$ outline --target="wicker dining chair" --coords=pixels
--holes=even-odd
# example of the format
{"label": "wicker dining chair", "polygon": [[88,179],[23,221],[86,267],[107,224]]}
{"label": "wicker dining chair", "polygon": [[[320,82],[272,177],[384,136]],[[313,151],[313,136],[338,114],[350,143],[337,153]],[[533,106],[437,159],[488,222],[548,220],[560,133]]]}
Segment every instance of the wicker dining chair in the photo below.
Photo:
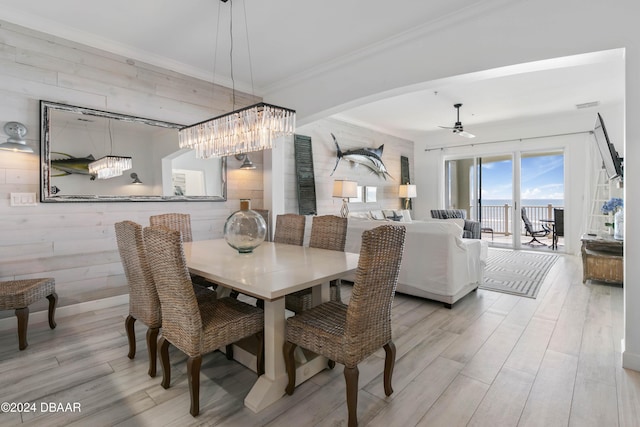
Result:
{"label": "wicker dining chair", "polygon": [[357,426],[358,364],[381,347],[385,349],[384,385],[385,393],[388,397],[393,391],[391,382],[396,353],[391,334],[391,312],[403,251],[406,230],[404,226],[384,225],[374,229],[363,232],[359,262],[349,305],[334,301],[326,302],[297,314],[286,321],[286,339],[283,350],[288,378],[286,393],[292,395],[295,389],[296,375],[294,353],[297,346],[310,350],[345,366],[344,371],[348,412],[348,426]]}
{"label": "wicker dining chair", "polygon": [[200,369],[203,355],[214,351],[222,347],[227,346],[227,358],[231,357],[231,344],[246,337],[256,335],[258,339],[257,369],[260,376],[264,371],[264,361],[263,356],[264,340],[263,333],[264,315],[263,310],[229,297],[198,303],[189,279],[180,233],[160,227],[149,227],[144,229],[144,238],[149,262],[158,293],[162,310],[162,335],[159,341],[161,365],[163,373],[162,388],[170,388],[171,370],[169,359],[169,345],[172,344],[187,355],[187,374],[191,399],[190,414],[195,417],[199,414],[199,399]]}
{"label": "wicker dining chair", "polygon": [[[348,219],[332,215],[325,215],[313,217],[309,247],[339,251],[344,251],[347,231]],[[285,297],[285,303],[286,309],[297,313],[312,307],[312,289],[305,289],[300,291],[290,294]],[[340,283],[339,279],[330,282],[330,300],[341,302]]]}
{"label": "wicker dining chair", "polygon": [[276,216],[276,226],[273,241],[275,243],[279,243],[302,246],[304,241],[304,237],[306,218],[304,215],[292,214],[281,214]]}
{"label": "wicker dining chair", "polygon": [[[151,226],[162,226],[172,230],[179,231],[182,235],[182,242],[192,242],[193,240],[190,214],[176,213],[168,213],[150,216],[149,221]],[[204,277],[191,274],[191,280],[194,284],[205,287],[217,288],[217,284],[210,281]]]}
{"label": "wicker dining chair", "polygon": [[[119,252],[129,289],[129,313],[125,321],[125,328],[127,335],[129,347],[128,358],[134,359],[136,352],[135,321],[139,320],[148,327],[146,337],[149,362],[148,376],[156,377],[157,343],[158,334],[162,324],[160,302],[148,261],[143,239],[143,229],[141,225],[131,221],[123,221],[115,224],[116,239]],[[205,288],[199,286],[194,289],[199,301],[216,300],[216,293]]]}
{"label": "wicker dining chair", "polygon": [[55,278],[35,278],[33,279],[25,279],[2,281],[0,283],[0,310],[13,310],[17,319],[18,344],[19,350],[23,350],[27,348],[28,344],[27,337],[27,332],[29,316],[29,305],[45,297],[49,300],[48,313],[48,318],[50,329],[56,329],[55,314],[58,298],[55,289]]}
{"label": "wicker dining chair", "polygon": [[161,214],[150,216],[149,221],[151,226],[163,226],[173,230],[180,231],[182,234],[182,238],[183,242],[189,242],[193,241],[190,214],[176,213],[168,213],[166,214]]}

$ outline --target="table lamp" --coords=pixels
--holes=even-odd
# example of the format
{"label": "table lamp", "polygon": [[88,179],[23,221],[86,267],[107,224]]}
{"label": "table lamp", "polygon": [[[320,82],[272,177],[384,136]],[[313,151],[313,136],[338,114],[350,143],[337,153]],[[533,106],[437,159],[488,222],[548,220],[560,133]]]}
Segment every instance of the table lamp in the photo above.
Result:
{"label": "table lamp", "polygon": [[416,185],[405,184],[399,186],[399,197],[405,199],[404,209],[409,209],[410,199],[417,197],[417,192]]}
{"label": "table lamp", "polygon": [[333,197],[342,198],[343,202],[342,207],[340,211],[342,217],[345,218],[347,217],[349,212],[348,205],[348,199],[357,197],[357,182],[353,181],[343,180],[335,180],[333,188]]}

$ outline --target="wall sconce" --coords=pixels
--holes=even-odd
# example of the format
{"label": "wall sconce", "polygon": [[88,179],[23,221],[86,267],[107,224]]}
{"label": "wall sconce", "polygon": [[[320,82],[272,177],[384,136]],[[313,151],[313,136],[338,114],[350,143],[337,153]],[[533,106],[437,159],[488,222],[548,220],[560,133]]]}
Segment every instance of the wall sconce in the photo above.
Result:
{"label": "wall sconce", "polygon": [[353,181],[343,180],[335,180],[334,183],[332,196],[338,198],[342,198],[343,202],[342,207],[340,211],[342,217],[345,218],[347,217],[349,212],[348,205],[349,198],[353,198],[357,197],[357,182]]}
{"label": "wall sconce", "polygon": [[33,149],[25,144],[26,142],[23,138],[27,131],[26,127],[22,124],[18,122],[7,122],[4,127],[4,131],[9,137],[7,141],[0,144],[0,150],[17,152],[28,153],[33,153]]}
{"label": "wall sconce", "polygon": [[404,209],[409,209],[410,199],[417,197],[417,190],[416,185],[405,184],[399,186],[399,197],[405,199]]}
{"label": "wall sconce", "polygon": [[141,180],[139,178],[137,174],[137,173],[134,172],[130,174],[130,176],[133,180],[134,181],[130,184],[134,184],[138,185],[143,184]]}
{"label": "wall sconce", "polygon": [[241,164],[240,169],[245,170],[252,170],[257,168],[249,158],[248,154],[238,154],[234,157],[239,161],[243,161],[242,166]]}

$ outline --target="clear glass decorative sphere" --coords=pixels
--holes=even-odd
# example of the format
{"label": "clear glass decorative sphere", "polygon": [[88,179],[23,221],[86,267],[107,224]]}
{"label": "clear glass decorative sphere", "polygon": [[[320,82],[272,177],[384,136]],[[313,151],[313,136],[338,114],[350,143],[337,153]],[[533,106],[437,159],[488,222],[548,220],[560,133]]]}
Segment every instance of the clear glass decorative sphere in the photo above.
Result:
{"label": "clear glass decorative sphere", "polygon": [[263,242],[266,236],[267,227],[262,215],[250,209],[250,200],[241,200],[241,208],[228,217],[224,226],[224,238],[229,245],[240,253],[250,253]]}

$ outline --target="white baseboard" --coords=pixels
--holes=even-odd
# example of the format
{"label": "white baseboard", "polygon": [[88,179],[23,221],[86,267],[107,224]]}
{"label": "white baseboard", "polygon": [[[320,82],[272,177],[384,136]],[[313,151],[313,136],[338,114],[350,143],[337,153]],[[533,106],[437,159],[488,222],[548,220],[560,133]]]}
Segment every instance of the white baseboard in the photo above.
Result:
{"label": "white baseboard", "polygon": [[[56,319],[89,311],[107,308],[123,304],[127,304],[129,300],[129,295],[127,294],[96,300],[85,302],[57,308],[55,314]],[[41,311],[30,313],[29,318],[29,324],[48,321],[48,310]],[[17,325],[15,316],[0,319],[0,330],[16,329]]]}
{"label": "white baseboard", "polygon": [[625,350],[622,354],[622,364],[623,368],[635,370],[640,372],[640,354],[636,354]]}

